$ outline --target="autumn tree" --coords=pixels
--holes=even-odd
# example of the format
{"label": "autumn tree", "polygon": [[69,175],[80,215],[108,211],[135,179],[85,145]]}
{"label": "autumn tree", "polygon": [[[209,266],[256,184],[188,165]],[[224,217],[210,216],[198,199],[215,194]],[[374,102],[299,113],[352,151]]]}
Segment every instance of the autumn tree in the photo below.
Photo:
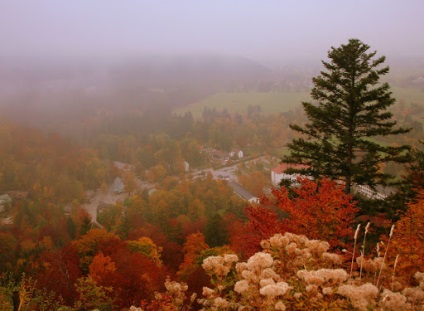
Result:
{"label": "autumn tree", "polygon": [[87,310],[98,309],[108,311],[114,310],[115,307],[113,299],[110,294],[114,290],[110,287],[104,287],[97,284],[90,276],[78,279],[75,285],[78,295],[78,299],[75,304],[75,308],[79,310]]}
{"label": "autumn tree", "polygon": [[129,248],[131,252],[136,252],[144,255],[154,262],[160,265],[162,262],[160,258],[161,254],[162,248],[157,246],[149,237],[142,237],[135,241],[133,240],[125,242],[128,248]]}
{"label": "autumn tree", "polygon": [[39,289],[45,289],[49,291],[55,292],[57,296],[61,296],[67,304],[73,304],[76,294],[74,285],[78,278],[81,277],[81,272],[78,266],[78,254],[76,249],[72,245],[68,245],[60,250],[47,250],[41,253],[39,257],[33,263],[32,273],[35,275],[36,284]]}
{"label": "autumn tree", "polygon": [[8,271],[11,271],[14,266],[16,258],[16,251],[18,246],[18,242],[17,241],[12,234],[0,232],[0,273]]}
{"label": "autumn tree", "polygon": [[184,260],[181,264],[178,271],[177,275],[184,280],[191,274],[197,270],[200,266],[198,262],[199,257],[204,250],[209,248],[208,244],[206,244],[204,235],[199,232],[188,235],[186,239],[183,249],[184,256]]}
{"label": "autumn tree", "polygon": [[155,291],[159,291],[163,286],[166,276],[164,267],[141,253],[137,252],[131,252],[127,247],[118,249],[115,253],[111,254],[111,259],[116,265],[115,277],[113,280],[113,286],[116,303],[122,308],[137,304],[144,299],[149,299],[153,298]]}
{"label": "autumn tree", "polygon": [[246,211],[248,221],[236,237],[232,233],[231,241],[232,246],[246,255],[250,255],[257,251],[260,242],[276,233],[292,232],[298,234],[303,234],[313,239],[323,239],[328,241],[333,248],[346,246],[346,241],[352,237],[353,233],[351,226],[357,210],[351,196],[343,192],[343,187],[328,179],[324,179],[320,181],[314,181],[306,179],[299,179],[300,187],[294,189],[294,196],[290,195],[287,188],[274,189],[272,193],[274,198],[262,199],[260,206],[248,207]]}
{"label": "autumn tree", "polygon": [[386,136],[407,133],[409,129],[395,127],[396,123],[392,118],[392,113],[388,110],[395,102],[388,83],[380,83],[380,78],[389,72],[389,67],[381,67],[385,60],[384,56],[375,58],[376,52],[368,52],[370,47],[357,39],[350,39],[348,43],[336,48],[332,47],[328,54],[329,62],[323,61],[325,71],[313,79],[314,86],[311,92],[311,97],[316,102],[303,102],[303,108],[310,122],[302,126],[297,124],[290,125],[291,129],[303,135],[289,143],[290,154],[283,158],[284,163],[304,164],[310,167],[299,172],[316,177],[324,176],[337,180],[342,180],[345,184],[344,193],[350,193],[353,184],[362,184],[372,186],[379,184],[386,184],[392,180],[394,176],[380,171],[380,165],[389,161],[400,162],[406,161],[404,153],[409,147],[405,145],[397,146],[388,146],[378,143],[377,138]]}
{"label": "autumn tree", "polygon": [[259,171],[255,171],[253,172],[241,175],[238,176],[238,180],[241,185],[247,190],[251,193],[258,197],[262,195],[263,195],[263,190],[265,187],[267,180],[267,179],[263,173]]}
{"label": "autumn tree", "polygon": [[[114,280],[116,276],[116,264],[112,260],[110,256],[105,256],[100,251],[93,259],[89,267],[89,274],[92,279],[98,284],[103,284],[108,281],[110,282]],[[108,286],[112,285],[109,282]]]}
{"label": "autumn tree", "polygon": [[424,266],[424,190],[421,190],[417,197],[417,202],[409,204],[408,210],[400,220],[396,222],[394,232],[389,249],[393,258],[397,255],[399,255],[398,274],[409,276],[409,280],[412,280],[413,274],[417,271],[421,271]]}
{"label": "autumn tree", "polygon": [[124,185],[125,193],[126,191],[129,195],[137,189],[137,185],[136,178],[135,174],[130,170],[128,170],[123,173],[122,178]]}
{"label": "autumn tree", "polygon": [[77,240],[73,241],[72,244],[78,251],[79,259],[80,266],[82,271],[86,273],[89,271],[89,267],[94,257],[97,253],[101,252],[105,255],[108,256],[115,252],[123,246],[123,242],[119,238],[117,235],[108,232],[103,229],[91,229],[87,234],[82,236]]}

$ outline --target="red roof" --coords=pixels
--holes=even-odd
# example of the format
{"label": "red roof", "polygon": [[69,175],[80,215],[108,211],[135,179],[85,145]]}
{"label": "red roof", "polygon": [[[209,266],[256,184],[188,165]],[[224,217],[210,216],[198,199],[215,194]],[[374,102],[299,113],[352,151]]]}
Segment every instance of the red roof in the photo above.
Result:
{"label": "red roof", "polygon": [[277,174],[281,174],[285,172],[286,170],[290,168],[295,169],[305,169],[309,168],[309,166],[300,164],[289,164],[283,163],[272,169],[272,171],[276,173]]}

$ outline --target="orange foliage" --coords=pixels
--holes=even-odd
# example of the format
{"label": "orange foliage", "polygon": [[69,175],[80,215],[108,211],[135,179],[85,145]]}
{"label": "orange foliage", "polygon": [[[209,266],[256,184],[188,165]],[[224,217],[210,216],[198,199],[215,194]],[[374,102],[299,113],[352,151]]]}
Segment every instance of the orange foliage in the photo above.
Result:
{"label": "orange foliage", "polygon": [[163,284],[165,280],[166,274],[165,268],[152,261],[144,255],[139,253],[133,252],[126,248],[121,248],[115,253],[111,255],[111,259],[116,265],[116,276],[112,281],[117,304],[122,307],[126,307],[140,304],[141,300],[146,299],[152,299],[155,291],[159,291],[163,288]]}
{"label": "orange foliage", "polygon": [[94,257],[92,262],[89,267],[90,275],[95,282],[99,284],[104,284],[105,281],[113,279],[115,275],[116,270],[116,266],[109,256],[105,256],[100,252]]}
{"label": "orange foliage", "polygon": [[184,261],[180,266],[177,275],[184,279],[196,270],[199,266],[197,261],[203,250],[210,248],[205,241],[205,237],[202,233],[198,232],[196,233],[190,234],[187,238],[183,248],[184,257]]}
{"label": "orange foliage", "polygon": [[423,271],[424,263],[424,190],[421,190],[417,198],[417,203],[411,203],[407,212],[400,220],[396,222],[394,233],[389,246],[389,251],[394,259],[395,255],[399,255],[399,261],[396,269],[397,273],[412,279],[413,274],[418,271]]}
{"label": "orange foliage", "polygon": [[123,244],[119,237],[112,233],[110,233],[103,229],[91,229],[87,234],[72,242],[78,251],[80,259],[80,267],[84,272],[88,272],[89,267],[95,255],[100,252],[109,255],[117,251],[117,249],[122,248]]}
{"label": "orange foliage", "polygon": [[318,182],[307,179],[299,179],[300,187],[292,189],[295,194],[293,198],[289,195],[287,188],[274,189],[272,192],[274,199],[264,198],[259,206],[245,208],[248,221],[240,230],[231,230],[231,243],[233,248],[245,256],[250,256],[259,249],[259,243],[276,233],[291,232],[297,234],[303,234],[313,239],[327,240],[333,248],[338,247],[345,247],[345,239],[353,236],[351,224],[358,209],[355,206],[350,195],[346,195],[343,191],[343,187],[328,179],[324,179]]}
{"label": "orange foliage", "polygon": [[355,206],[351,196],[344,193],[342,185],[338,185],[333,181],[325,178],[318,183],[305,178],[301,182],[301,187],[293,189],[297,196],[293,199],[288,199],[287,190],[283,189],[273,191],[274,196],[277,198],[277,205],[281,211],[288,213],[289,217],[283,221],[283,225],[286,231],[306,235],[312,239],[319,239],[328,241],[332,247],[341,246],[346,246],[340,241],[353,236],[353,231],[351,227],[355,214],[358,210]]}
{"label": "orange foliage", "polygon": [[264,174],[259,171],[255,171],[244,175],[240,175],[238,178],[239,183],[246,189],[253,194],[258,197],[262,195],[263,195],[263,190],[265,187],[267,179]]}

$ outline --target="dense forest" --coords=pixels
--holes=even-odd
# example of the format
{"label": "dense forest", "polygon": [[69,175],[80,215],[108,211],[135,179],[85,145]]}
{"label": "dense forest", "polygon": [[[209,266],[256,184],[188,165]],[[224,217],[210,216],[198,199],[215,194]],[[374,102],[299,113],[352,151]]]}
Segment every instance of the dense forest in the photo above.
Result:
{"label": "dense forest", "polygon": [[[273,93],[293,91],[309,91],[311,78],[318,70],[299,68],[271,69],[244,59],[209,58],[205,59],[152,60],[110,65],[106,74],[97,67],[81,66],[79,70],[35,68],[22,72],[3,64],[1,100],[0,121],[0,310],[58,310],[199,310],[313,310],[318,309],[357,310],[415,310],[423,305],[424,227],[424,158],[422,148],[424,103],[400,97],[390,111],[398,125],[413,130],[397,137],[377,137],[376,142],[387,146],[410,145],[411,149],[407,164],[385,163],[378,169],[396,176],[397,185],[386,200],[374,200],[357,193],[345,193],[341,184],[329,179],[313,180],[299,177],[297,187],[271,185],[270,172],[287,152],[287,144],[301,135],[289,129],[289,124],[307,124],[307,116],[301,106],[276,114],[266,114],[259,103],[236,113],[214,107],[204,109],[201,118],[193,117],[192,113],[176,114],[173,110],[220,92],[244,92]],[[236,194],[229,181],[213,172],[231,168],[235,174],[230,178],[260,200],[252,204]],[[397,87],[412,87],[417,93],[424,90],[418,75],[394,76],[388,78]],[[113,188],[117,179],[122,181],[122,190]],[[243,150],[243,158],[229,153]],[[13,81],[21,81],[26,77],[25,87]]]}

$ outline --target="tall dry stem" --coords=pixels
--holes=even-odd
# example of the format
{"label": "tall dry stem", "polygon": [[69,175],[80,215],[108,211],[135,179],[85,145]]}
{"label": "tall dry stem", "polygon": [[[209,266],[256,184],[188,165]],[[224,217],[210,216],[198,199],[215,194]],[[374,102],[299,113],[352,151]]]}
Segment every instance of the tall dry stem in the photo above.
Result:
{"label": "tall dry stem", "polygon": [[396,267],[398,262],[399,256],[399,255],[398,253],[395,259],[393,271],[392,278],[391,290],[393,291],[394,289],[394,285],[395,275]]}
{"label": "tall dry stem", "polygon": [[368,222],[365,228],[364,238],[362,248],[362,258],[360,268],[360,274],[359,278],[361,279],[362,275],[364,258],[365,256],[366,237],[367,234],[370,226],[370,222]]}
{"label": "tall dry stem", "polygon": [[351,278],[353,269],[354,259],[356,251],[356,247],[358,235],[360,228],[361,225],[359,223],[355,232],[354,239],[354,245],[352,253],[352,258],[350,271],[349,278]]}
{"label": "tall dry stem", "polygon": [[377,288],[378,287],[380,280],[383,268],[384,268],[385,262],[385,261],[389,247],[390,241],[394,231],[394,225],[392,225],[390,232],[388,242],[385,251],[382,264],[379,272],[376,284]]}

